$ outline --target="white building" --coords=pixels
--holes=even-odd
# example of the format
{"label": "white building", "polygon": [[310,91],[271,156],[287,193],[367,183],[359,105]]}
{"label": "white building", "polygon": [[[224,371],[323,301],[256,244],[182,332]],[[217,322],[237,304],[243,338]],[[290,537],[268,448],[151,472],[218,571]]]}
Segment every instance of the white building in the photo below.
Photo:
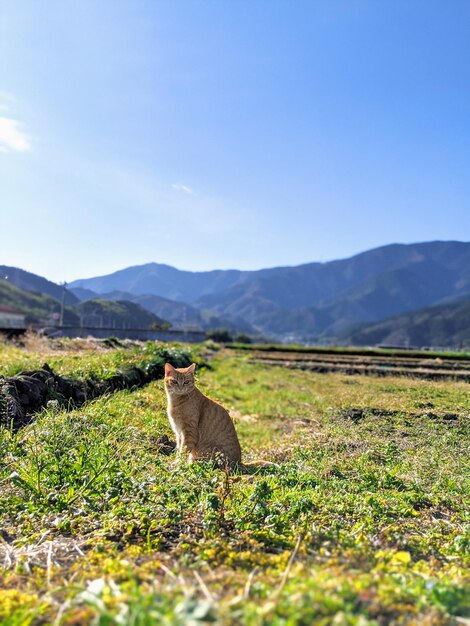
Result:
{"label": "white building", "polygon": [[5,329],[20,329],[26,327],[25,314],[24,314],[17,310],[8,306],[0,305],[0,330]]}

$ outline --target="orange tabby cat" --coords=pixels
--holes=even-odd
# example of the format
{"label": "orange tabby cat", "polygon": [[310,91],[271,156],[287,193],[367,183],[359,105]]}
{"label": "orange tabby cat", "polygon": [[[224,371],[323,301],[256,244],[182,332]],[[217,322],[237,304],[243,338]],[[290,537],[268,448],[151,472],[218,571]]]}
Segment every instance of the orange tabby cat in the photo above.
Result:
{"label": "orange tabby cat", "polygon": [[175,368],[168,362],[165,366],[165,385],[168,402],[168,415],[171,426],[176,435],[177,449],[180,455],[185,448],[189,453],[190,461],[206,459],[214,459],[227,465],[233,467],[241,463],[241,449],[232,419],[223,407],[200,392],[195,385],[194,373],[196,365],[194,363],[187,368]]}

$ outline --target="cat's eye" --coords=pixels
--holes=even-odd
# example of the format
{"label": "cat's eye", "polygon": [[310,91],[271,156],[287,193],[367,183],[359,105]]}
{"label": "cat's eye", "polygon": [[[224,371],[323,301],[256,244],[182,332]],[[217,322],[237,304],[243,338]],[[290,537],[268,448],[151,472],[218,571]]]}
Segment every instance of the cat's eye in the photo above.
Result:
{"label": "cat's eye", "polygon": [[187,383],[188,385],[190,381],[186,381],[188,380],[184,381],[185,386]]}

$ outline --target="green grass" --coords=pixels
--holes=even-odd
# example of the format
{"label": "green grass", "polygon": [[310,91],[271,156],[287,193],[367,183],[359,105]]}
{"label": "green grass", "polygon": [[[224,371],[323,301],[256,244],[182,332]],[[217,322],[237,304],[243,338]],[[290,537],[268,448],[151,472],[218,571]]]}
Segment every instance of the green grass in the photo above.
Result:
{"label": "green grass", "polygon": [[12,376],[26,370],[37,369],[47,362],[55,372],[61,375],[76,378],[86,377],[100,379],[113,374],[116,370],[130,366],[143,367],[158,360],[164,363],[167,357],[181,352],[181,347],[176,344],[160,344],[156,342],[149,342],[140,345],[134,342],[116,342],[121,345],[120,349],[111,349],[114,342],[89,342],[85,340],[73,340],[65,339],[59,340],[35,339],[27,336],[26,341],[28,350],[6,341],[0,342],[0,375],[7,377]]}
{"label": "green grass", "polygon": [[[19,288],[0,277],[0,302],[4,305],[12,307],[26,314],[27,324],[40,318],[49,318],[52,313],[59,313],[61,305],[59,301],[45,294],[30,291]],[[79,319],[72,306],[66,305],[64,311],[64,318],[66,323],[78,324]]]}
{"label": "green grass", "polygon": [[434,358],[458,360],[462,360],[466,361],[470,359],[470,352],[460,352],[429,350],[404,349],[384,348],[349,347],[333,346],[308,346],[293,344],[250,344],[232,343],[225,346],[230,349],[251,351],[280,352],[284,352],[306,354],[329,354],[359,356],[380,356],[418,358],[418,359],[429,358]]}
{"label": "green grass", "polygon": [[[466,383],[319,374],[248,364],[246,354],[221,351],[199,375],[200,388],[233,412],[246,461],[263,458],[278,464],[253,473],[228,474],[205,463],[190,466],[158,452],[157,437],[171,433],[166,414],[166,402],[162,382],[96,399],[77,412],[50,408],[19,432],[0,431],[0,560],[5,566],[0,583],[0,622],[7,626],[30,624],[242,624],[253,625],[336,624],[367,625],[406,624],[451,625],[469,614],[467,577],[470,544],[468,446],[469,387]],[[135,347],[136,354],[120,348],[94,355],[84,352],[54,356],[56,366],[69,371],[101,371],[124,360],[143,357]],[[10,353],[12,361],[38,358],[21,352]]]}

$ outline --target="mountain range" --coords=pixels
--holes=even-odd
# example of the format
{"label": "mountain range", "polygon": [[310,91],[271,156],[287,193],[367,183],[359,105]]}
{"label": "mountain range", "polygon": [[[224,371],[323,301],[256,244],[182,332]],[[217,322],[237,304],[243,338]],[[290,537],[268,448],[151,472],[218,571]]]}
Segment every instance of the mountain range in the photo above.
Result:
{"label": "mountain range", "polygon": [[[53,315],[59,316],[61,308],[61,304],[58,299],[51,296],[46,292],[41,292],[36,289],[32,290],[26,290],[15,285],[10,279],[0,278],[0,305],[7,306],[25,314],[27,324],[33,323],[40,319],[52,319]],[[65,305],[64,310],[64,323],[70,325],[75,325],[79,323],[79,318],[71,305]],[[44,284],[41,280],[46,280],[39,276],[36,278],[41,279],[40,284]]]}
{"label": "mountain range", "polygon": [[80,299],[62,285],[57,284],[45,278],[38,275],[19,268],[5,265],[0,265],[0,278],[19,288],[32,293],[47,295],[56,300],[60,301],[64,295],[64,303],[73,305],[78,303]]}
{"label": "mountain range", "polygon": [[408,347],[413,346],[453,347],[463,349],[470,349],[470,299],[452,304],[429,307],[392,317],[376,323],[364,325],[344,335],[341,342],[346,345],[361,346],[379,345],[400,346]]}
{"label": "mountain range", "polygon": [[[19,292],[8,291],[5,282],[23,291],[24,308],[42,305],[51,311],[63,297],[70,316],[82,316],[91,310],[93,315],[119,315],[128,325],[136,314],[140,323],[169,321],[175,328],[205,329],[225,327],[233,331],[265,336],[276,340],[306,343],[355,343],[359,345],[383,343],[452,346],[470,345],[470,325],[468,303],[470,299],[470,242],[436,241],[416,244],[394,244],[370,250],[346,259],[324,263],[311,263],[293,267],[277,267],[253,271],[219,270],[204,272],[183,271],[167,265],[152,263],[126,268],[108,275],[73,281],[66,288],[34,274],[9,266],[0,266],[0,277],[6,277],[0,299],[10,303],[19,298]],[[37,301],[41,294],[50,300]]]}
{"label": "mountain range", "polygon": [[134,303],[162,318],[169,321],[173,328],[191,330],[205,330],[223,327],[234,332],[242,332],[255,333],[254,329],[242,319],[236,318],[222,318],[214,315],[207,311],[202,311],[186,303],[173,300],[150,294],[136,295],[126,291],[117,290],[99,294],[88,289],[78,288],[72,288],[73,294],[84,300],[100,298],[115,301],[125,301]]}
{"label": "mountain range", "polygon": [[311,263],[293,267],[278,267],[254,271],[218,270],[203,272],[182,271],[167,265],[152,263],[127,268],[108,275],[75,281],[70,284],[71,292],[78,296],[84,288],[102,296],[117,290],[127,292],[134,297],[155,296],[188,304],[195,310],[237,323],[242,320],[257,332],[277,339],[305,342],[332,342],[359,324],[377,322],[391,316],[464,298],[470,299],[470,242],[436,241],[413,244],[393,244],[370,250],[346,259],[324,263]]}
{"label": "mountain range", "polygon": [[[65,304],[63,321],[66,326],[89,326],[115,328],[165,328],[169,323],[137,303],[129,301],[115,301],[107,299],[94,298],[81,302],[76,299],[75,304]],[[61,312],[61,301],[45,293],[23,289],[12,284],[11,280],[0,279],[0,305],[7,306],[23,313],[27,324],[56,324]],[[37,276],[39,284],[44,285],[42,277]]]}

